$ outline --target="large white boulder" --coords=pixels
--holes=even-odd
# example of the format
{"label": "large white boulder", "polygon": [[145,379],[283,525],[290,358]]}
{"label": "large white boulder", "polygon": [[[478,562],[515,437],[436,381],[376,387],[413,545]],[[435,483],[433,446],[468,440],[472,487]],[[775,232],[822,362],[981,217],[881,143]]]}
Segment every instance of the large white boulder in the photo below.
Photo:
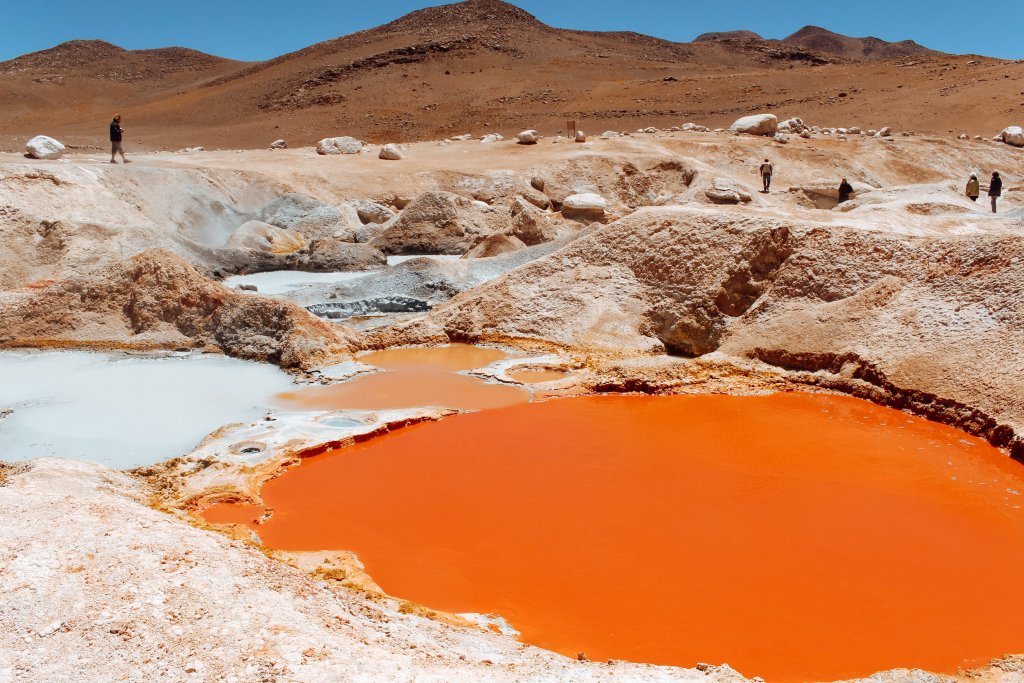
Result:
{"label": "large white boulder", "polygon": [[608,202],[602,197],[594,193],[582,193],[571,195],[565,198],[562,204],[564,208],[576,211],[604,211],[608,206]]}
{"label": "large white boulder", "polygon": [[1003,130],[1000,136],[1003,142],[1007,144],[1019,147],[1024,147],[1024,128],[1017,126],[1009,126]]}
{"label": "large white boulder", "polygon": [[585,132],[580,130],[576,130],[575,137],[574,139],[576,143],[585,143],[587,139]]}
{"label": "large white boulder", "polygon": [[356,154],[362,151],[364,144],[360,141],[348,136],[341,137],[325,138],[318,142],[316,150],[318,154],[324,155],[347,154]]}
{"label": "large white boulder", "polygon": [[756,135],[774,135],[778,130],[778,120],[776,116],[771,114],[758,114],[743,117],[737,120],[731,125],[730,130],[737,133]]}
{"label": "large white boulder", "polygon": [[697,124],[690,122],[683,124],[680,128],[680,130],[686,132],[709,132],[709,129],[705,126]]}
{"label": "large white boulder", "polygon": [[51,160],[61,158],[66,149],[64,145],[55,139],[44,135],[38,135],[30,139],[26,144],[26,152],[34,158],[39,159],[47,159]]}
{"label": "large white boulder", "polygon": [[525,130],[519,133],[516,137],[517,142],[524,145],[537,143],[539,139],[539,135],[538,131],[530,129],[532,130]]}
{"label": "large white boulder", "polygon": [[873,136],[879,138],[892,136],[893,132],[891,128],[886,126],[879,129]]}
{"label": "large white boulder", "polygon": [[404,155],[398,146],[394,144],[386,144],[380,149],[379,158],[385,160],[400,160],[404,158]]}

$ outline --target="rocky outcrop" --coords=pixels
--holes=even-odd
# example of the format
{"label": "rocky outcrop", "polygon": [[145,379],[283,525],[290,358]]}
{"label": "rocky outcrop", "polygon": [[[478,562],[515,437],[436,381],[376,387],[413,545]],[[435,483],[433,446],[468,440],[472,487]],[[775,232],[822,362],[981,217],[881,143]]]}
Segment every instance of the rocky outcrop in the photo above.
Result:
{"label": "rocky outcrop", "polygon": [[314,272],[330,272],[372,270],[385,267],[387,263],[386,256],[379,250],[369,245],[349,242],[336,239],[327,238],[312,240],[307,253],[303,254],[297,265],[297,269]]}
{"label": "rocky outcrop", "polygon": [[360,141],[354,138],[346,136],[340,137],[326,138],[319,141],[316,148],[317,153],[323,155],[353,154],[357,154],[362,151],[364,144]]}
{"label": "rocky outcrop", "polygon": [[738,183],[732,179],[719,177],[714,179],[704,192],[705,196],[713,203],[718,204],[733,204],[746,203],[752,201],[752,195]]}
{"label": "rocky outcrop", "polygon": [[355,207],[347,205],[333,206],[300,194],[286,193],[263,209],[260,214],[262,220],[272,225],[301,233],[307,240],[322,239],[342,239],[348,241],[355,241],[355,233],[362,225]]}
{"label": "rocky outcrop", "polygon": [[458,195],[445,192],[429,192],[414,199],[396,218],[385,225],[379,235],[370,243],[387,254],[463,254],[478,236],[493,233],[497,226],[496,217],[484,211],[477,203]]}
{"label": "rocky outcrop", "polygon": [[782,122],[778,126],[778,133],[784,133],[799,134],[811,130],[800,117],[793,117]]}
{"label": "rocky outcrop", "polygon": [[361,200],[352,203],[359,219],[364,224],[383,224],[394,218],[396,214],[392,209],[380,203],[368,200]]}
{"label": "rocky outcrop", "polygon": [[25,145],[26,153],[35,159],[52,160],[60,159],[64,154],[66,149],[64,145],[54,138],[43,135],[39,135],[30,139]]}
{"label": "rocky outcrop", "polygon": [[778,120],[776,116],[771,114],[757,114],[743,117],[737,120],[731,125],[730,130],[736,133],[755,135],[766,135],[770,136],[778,132]]}
{"label": "rocky outcrop", "polygon": [[604,220],[608,204],[607,200],[595,193],[579,193],[570,195],[562,200],[562,214],[567,218],[575,220],[594,221],[600,221]]}
{"label": "rocky outcrop", "polygon": [[527,246],[514,235],[496,234],[478,237],[467,252],[462,257],[463,259],[478,258],[487,258],[517,251]]}
{"label": "rocky outcrop", "polygon": [[356,336],[343,328],[329,326],[297,306],[277,300],[239,294],[201,275],[183,260],[164,250],[151,250],[107,268],[36,290],[0,294],[0,346],[166,349],[215,347],[232,356],[275,363],[287,368],[308,368],[349,354],[356,344]]}

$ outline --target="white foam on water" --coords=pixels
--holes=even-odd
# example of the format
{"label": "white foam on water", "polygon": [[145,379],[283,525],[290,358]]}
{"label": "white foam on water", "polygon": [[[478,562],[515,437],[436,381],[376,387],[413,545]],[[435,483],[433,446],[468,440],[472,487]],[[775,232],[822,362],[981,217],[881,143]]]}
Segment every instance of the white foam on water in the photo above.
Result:
{"label": "white foam on water", "polygon": [[275,394],[294,388],[291,378],[275,366],[238,360],[216,355],[198,355],[145,357],[85,352],[0,352],[0,412],[11,408],[14,412],[0,419],[0,460],[13,461],[49,456],[89,460],[120,469],[156,463],[189,452],[208,434],[229,423],[258,420],[269,411]]}
{"label": "white foam on water", "polygon": [[392,266],[400,264],[413,259],[423,258],[441,261],[453,261],[461,259],[461,255],[402,255],[398,256],[387,256],[387,262],[388,266]]}
{"label": "white foam on water", "polygon": [[232,276],[225,279],[224,285],[234,288],[244,284],[257,286],[258,293],[270,295],[279,295],[307,284],[333,284],[360,278],[380,271],[330,272],[276,271],[269,271],[255,274]]}

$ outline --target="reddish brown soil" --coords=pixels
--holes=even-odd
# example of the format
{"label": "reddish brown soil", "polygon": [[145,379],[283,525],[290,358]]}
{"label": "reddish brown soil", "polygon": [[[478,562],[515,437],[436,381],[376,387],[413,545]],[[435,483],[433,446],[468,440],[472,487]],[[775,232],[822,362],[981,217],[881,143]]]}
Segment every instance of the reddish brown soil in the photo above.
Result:
{"label": "reddish brown soil", "polygon": [[[894,667],[916,667],[947,672],[1019,649],[1024,620],[1024,512],[1020,509],[1024,470],[996,450],[955,430],[851,398],[794,394],[757,397],[695,396],[566,399],[459,416],[411,428],[306,462],[267,484],[261,495],[274,512],[268,523],[253,527],[268,546],[293,550],[353,549],[384,590],[437,609],[501,614],[522,631],[523,640],[567,654],[686,665],[727,661],[742,672],[778,682],[843,679]],[[237,521],[260,511],[252,508],[240,516],[218,508],[207,518]]]}
{"label": "reddish brown soil", "polygon": [[783,41],[766,41],[740,33],[691,43],[673,43],[632,33],[596,33],[551,28],[515,6],[495,0],[470,1],[417,11],[385,26],[332,40],[259,64],[242,64],[182,50],[127,52],[105,43],[79,42],[1,64],[0,148],[20,149],[26,137],[44,132],[76,145],[106,148],[106,126],[115,110],[124,114],[128,149],[195,146],[257,148],[283,137],[293,146],[309,145],[323,137],[346,134],[377,142],[438,139],[465,132],[513,134],[527,127],[555,134],[571,118],[588,133],[679,125],[689,120],[718,128],[749,112],[768,111],[825,126],[895,127],[899,130],[992,135],[1019,120],[1024,87],[1024,63],[935,53],[913,45],[849,38],[810,27]]}

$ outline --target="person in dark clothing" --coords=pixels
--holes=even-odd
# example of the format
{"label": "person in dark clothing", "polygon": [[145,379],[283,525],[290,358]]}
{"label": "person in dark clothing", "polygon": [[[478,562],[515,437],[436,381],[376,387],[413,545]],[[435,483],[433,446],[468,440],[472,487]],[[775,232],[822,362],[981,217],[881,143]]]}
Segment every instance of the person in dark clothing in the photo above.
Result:
{"label": "person in dark clothing", "polygon": [[845,177],[843,178],[838,189],[838,203],[843,203],[849,200],[854,190]]}
{"label": "person in dark clothing", "polygon": [[122,145],[123,133],[124,130],[121,125],[122,116],[118,114],[114,116],[110,126],[110,139],[112,147],[110,164],[116,164],[116,154],[120,153],[123,163],[131,163],[125,157]]}
{"label": "person in dark clothing", "polygon": [[999,172],[995,171],[992,175],[989,186],[988,195],[991,201],[991,208],[993,213],[997,213],[997,199],[1001,196],[1002,182]]}
{"label": "person in dark clothing", "polygon": [[763,182],[763,193],[769,193],[770,189],[773,171],[773,167],[768,158],[766,158],[760,168],[760,172]]}

